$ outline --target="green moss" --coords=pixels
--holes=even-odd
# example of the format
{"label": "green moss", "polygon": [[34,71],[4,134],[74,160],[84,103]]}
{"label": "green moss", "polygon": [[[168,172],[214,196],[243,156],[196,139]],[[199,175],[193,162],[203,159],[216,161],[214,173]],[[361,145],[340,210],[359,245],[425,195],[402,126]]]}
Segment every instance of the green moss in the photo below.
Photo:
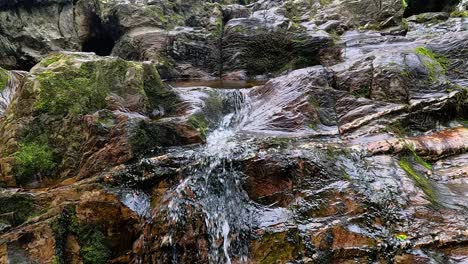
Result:
{"label": "green moss", "polygon": [[76,216],[74,205],[70,205],[65,208],[60,216],[52,225],[56,242],[56,259],[58,264],[66,263],[65,249],[66,247],[66,240],[68,235],[72,235],[76,237],[80,246],[80,253],[83,259],[83,264],[102,264],[107,263],[111,255],[110,246],[104,234],[99,226],[88,224],[79,220]]}
{"label": "green moss", "polygon": [[346,181],[351,181],[352,179],[348,172],[343,168],[341,168],[341,172],[343,179],[348,180]]}
{"label": "green moss", "polygon": [[79,237],[80,243],[82,245],[81,252],[83,259],[83,264],[95,264],[106,263],[109,258],[111,251],[110,253],[109,247],[106,242],[106,238],[102,232],[96,228],[88,225],[81,226]]}
{"label": "green moss", "polygon": [[135,129],[135,131],[132,135],[129,140],[129,142],[133,149],[136,153],[144,153],[148,150],[148,146],[153,143],[153,145],[155,145],[152,139],[152,136],[149,134],[150,132],[146,125],[145,121],[141,121],[137,126]]}
{"label": "green moss", "polygon": [[64,58],[64,54],[59,54],[61,53],[53,55],[47,57],[40,62],[40,65],[44,67],[47,67],[52,64],[59,61]]}
{"label": "green moss", "polygon": [[450,15],[451,17],[455,17],[468,18],[468,11],[466,10],[461,10],[463,11],[457,10],[455,11],[453,11]]}
{"label": "green moss", "polygon": [[361,97],[365,98],[369,98],[370,96],[370,87],[368,86],[363,86],[359,88],[353,91],[352,90],[352,95],[359,98]]}
{"label": "green moss", "polygon": [[18,193],[14,194],[4,195],[0,196],[0,220],[3,222],[9,223],[10,225],[15,226],[19,225],[25,222],[29,217],[37,212],[40,208],[34,201],[32,195]]}
{"label": "green moss", "polygon": [[415,49],[417,54],[426,58],[427,59],[423,62],[428,72],[428,77],[431,82],[438,80],[436,75],[439,68],[442,72],[442,74],[445,74],[447,69],[449,65],[449,60],[446,58],[440,55],[436,54],[431,50],[425,47],[419,47]]}
{"label": "green moss", "polygon": [[401,23],[402,23],[401,25],[404,30],[409,30],[409,24],[407,19],[405,18],[403,18]]}
{"label": "green moss", "polygon": [[404,11],[408,6],[407,0],[402,0],[402,7]]}
{"label": "green moss", "polygon": [[417,154],[413,146],[405,143],[404,146],[405,151],[406,149],[406,153],[412,154],[411,155],[416,162],[425,168],[429,170],[433,170],[433,166]]}
{"label": "green moss", "polygon": [[401,137],[405,136],[408,132],[406,126],[400,121],[396,121],[392,123],[386,125],[385,130],[387,132],[391,132],[400,137]]}
{"label": "green moss", "polygon": [[421,188],[431,202],[435,204],[437,203],[437,195],[429,179],[422,175],[417,172],[412,166],[408,157],[403,157],[398,161],[399,165],[407,174],[409,176],[413,179],[418,187]]}
{"label": "green moss", "polygon": [[253,262],[261,264],[274,263],[287,263],[294,260],[302,253],[303,249],[303,245],[300,241],[299,235],[297,233],[289,234],[289,236],[287,232],[283,232],[279,233],[268,233],[263,236],[260,241],[253,244],[254,250],[252,251],[254,255],[253,258]]}
{"label": "green moss", "polygon": [[202,137],[206,139],[207,133],[209,127],[209,123],[206,119],[203,114],[199,113],[197,114],[191,115],[188,120],[189,124],[190,124],[197,129],[198,129]]}
{"label": "green moss", "polygon": [[2,92],[6,87],[8,83],[9,77],[8,71],[1,68],[0,69],[0,92]]}
{"label": "green moss", "polygon": [[410,76],[410,72],[407,70],[403,70],[400,74],[402,77],[409,78]]}
{"label": "green moss", "polygon": [[401,241],[404,241],[408,239],[408,236],[405,234],[402,233],[400,234],[395,235],[395,239],[396,238]]}
{"label": "green moss", "polygon": [[464,127],[468,127],[468,120],[463,118],[457,118],[456,121],[462,124]]}
{"label": "green moss", "polygon": [[[136,75],[141,76],[143,72],[143,68],[138,64],[120,59],[113,59],[92,61],[86,61],[80,64],[72,65],[72,58],[61,54],[50,58],[45,59],[45,61],[52,60],[56,62],[58,66],[46,70],[38,74],[37,79],[40,84],[40,88],[36,105],[36,109],[40,112],[55,115],[76,115],[89,113],[104,108],[106,104],[105,99],[110,92],[115,92],[118,94],[123,91],[127,92],[137,92],[144,93],[142,77],[140,81],[137,76],[133,81],[132,86],[127,86],[126,80],[127,72],[131,69],[141,73]],[[137,89],[134,91],[128,91],[129,88]]]}
{"label": "green moss", "polygon": [[319,2],[322,6],[326,6],[332,3],[333,0],[319,0]]}
{"label": "green moss", "polygon": [[45,143],[37,142],[29,142],[20,144],[19,150],[15,154],[14,173],[17,183],[22,184],[26,184],[30,182],[37,176],[41,177],[45,176],[49,176],[51,172],[55,167],[52,149]]}
{"label": "green moss", "polygon": [[174,91],[170,89],[162,82],[158,72],[154,65],[150,64],[143,64],[144,74],[144,80],[143,85],[145,94],[148,98],[150,107],[154,109],[161,107],[163,107],[165,111],[170,112],[175,109],[176,104],[178,103],[179,99],[177,95]]}
{"label": "green moss", "polygon": [[293,2],[294,1],[286,1],[283,6],[285,10],[285,16],[290,19],[293,23],[298,23],[300,19],[301,14],[299,12],[298,8],[298,4]]}

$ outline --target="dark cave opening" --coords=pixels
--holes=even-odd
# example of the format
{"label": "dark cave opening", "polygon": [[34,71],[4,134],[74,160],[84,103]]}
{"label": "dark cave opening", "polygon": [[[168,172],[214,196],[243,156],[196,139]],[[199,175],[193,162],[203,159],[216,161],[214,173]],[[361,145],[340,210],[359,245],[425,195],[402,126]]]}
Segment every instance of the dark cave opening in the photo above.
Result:
{"label": "dark cave opening", "polygon": [[451,11],[461,0],[406,0],[407,4],[407,8],[405,10],[404,16],[407,17],[423,13],[430,12],[438,12]]}
{"label": "dark cave opening", "polygon": [[82,52],[93,52],[100,56],[106,56],[110,55],[115,45],[115,41],[111,34],[109,30],[104,27],[99,17],[95,15],[91,24],[92,28],[90,34],[86,40],[82,44]]}

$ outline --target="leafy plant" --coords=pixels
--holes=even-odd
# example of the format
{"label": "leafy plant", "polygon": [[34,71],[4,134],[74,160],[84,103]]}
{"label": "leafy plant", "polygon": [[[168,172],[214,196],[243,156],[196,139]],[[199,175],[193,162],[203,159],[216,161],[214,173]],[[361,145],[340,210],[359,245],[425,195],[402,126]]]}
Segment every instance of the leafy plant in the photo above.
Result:
{"label": "leafy plant", "polygon": [[19,184],[24,184],[30,182],[33,177],[37,176],[41,177],[49,174],[53,169],[55,165],[53,158],[53,152],[51,148],[46,144],[35,142],[30,143],[25,143],[21,144],[15,156],[16,158],[15,162],[14,171],[15,177]]}

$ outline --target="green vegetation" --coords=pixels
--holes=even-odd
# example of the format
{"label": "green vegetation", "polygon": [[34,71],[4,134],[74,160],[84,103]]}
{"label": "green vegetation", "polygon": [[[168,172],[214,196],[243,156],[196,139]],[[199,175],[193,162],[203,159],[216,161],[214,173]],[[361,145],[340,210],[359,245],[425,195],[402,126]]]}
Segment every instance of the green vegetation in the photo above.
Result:
{"label": "green vegetation", "polygon": [[143,12],[145,16],[151,18],[160,23],[161,26],[166,29],[171,29],[178,25],[182,25],[184,21],[184,17],[180,14],[173,12],[169,6],[170,2],[168,2],[161,5],[148,5],[143,8]]}
{"label": "green vegetation", "polygon": [[[46,59],[41,63],[45,65],[53,61],[55,64],[38,74],[37,79],[40,84],[40,88],[36,108],[40,112],[55,115],[70,115],[75,116],[81,114],[86,114],[104,108],[106,104],[105,100],[110,92],[114,92],[118,94],[125,93],[139,93],[143,96],[148,92],[148,97],[153,98],[161,95],[158,91],[162,90],[163,85],[157,72],[152,64],[144,67],[137,63],[125,61],[121,59],[92,60],[83,62],[79,64],[72,58],[73,55],[67,56],[60,54]],[[131,87],[127,83],[127,72],[134,72],[136,77],[132,80]],[[142,80],[145,74],[146,79]],[[168,99],[165,97],[159,100]]]}
{"label": "green vegetation", "polygon": [[295,259],[301,254],[304,249],[304,243],[294,243],[291,241],[300,241],[300,238],[297,232],[292,231],[290,235],[288,232],[274,233],[268,233],[263,236],[261,240],[253,243],[253,262],[262,264],[265,263],[286,263]]}
{"label": "green vegetation", "polygon": [[402,0],[402,5],[404,11],[408,6],[407,0]]}
{"label": "green vegetation", "polygon": [[353,91],[352,90],[352,95],[356,97],[370,98],[370,91],[371,90],[369,86],[363,86],[361,87]]}
{"label": "green vegetation", "polygon": [[408,239],[408,236],[405,234],[402,233],[395,235],[396,238],[401,241],[404,241]]}
{"label": "green vegetation", "polygon": [[173,110],[179,99],[175,93],[164,85],[155,66],[151,64],[143,64],[143,72],[144,76],[143,85],[144,92],[148,98],[149,104],[151,108],[163,107],[166,112],[169,112]]}
{"label": "green vegetation", "polygon": [[298,5],[292,1],[288,1],[284,3],[285,12],[285,16],[290,19],[293,23],[297,23],[300,19],[300,14],[298,9]]}
{"label": "green vegetation", "polygon": [[198,113],[189,117],[189,118],[188,122],[194,127],[199,130],[202,137],[205,138],[206,138],[208,129],[209,127],[209,123],[206,119],[203,114],[199,113]]}
{"label": "green vegetation", "polygon": [[9,76],[8,71],[1,68],[0,69],[0,92],[1,92],[5,89],[7,84],[8,84]]}
{"label": "green vegetation", "polygon": [[[103,59],[87,55],[78,55],[56,54],[44,59],[41,63],[45,68],[36,69],[37,82],[27,81],[23,88],[34,96],[35,102],[31,110],[35,117],[22,131],[19,141],[19,148],[16,153],[6,153],[15,157],[13,172],[17,181],[22,184],[26,184],[34,180],[52,176],[58,164],[62,164],[62,160],[65,156],[67,161],[64,166],[72,172],[79,163],[82,149],[83,134],[80,130],[79,116],[97,111],[106,107],[106,98],[112,93],[123,96],[128,94],[140,96],[144,100],[149,100],[142,104],[142,108],[148,105],[154,108],[162,106],[166,111],[176,103],[177,97],[175,93],[165,88],[155,68],[152,64],[129,62],[119,59],[109,58]],[[114,121],[111,116],[101,115],[98,121],[105,127],[110,127],[114,125]],[[138,132],[135,138],[140,139],[146,136]],[[142,140],[138,146],[143,148],[146,141]]]}
{"label": "green vegetation", "polygon": [[28,194],[19,194],[15,194],[4,196],[0,196],[0,222],[9,224],[14,227],[23,223],[40,209],[35,203],[32,196]]}
{"label": "green vegetation", "polygon": [[133,135],[129,140],[130,145],[131,145],[136,153],[144,153],[147,151],[147,147],[153,142],[151,135],[149,135],[150,132],[145,122],[144,121],[140,121],[136,128],[135,132],[131,135]]}
{"label": "green vegetation", "polygon": [[423,62],[428,72],[428,77],[431,82],[433,82],[437,80],[437,70],[441,70],[442,74],[445,74],[447,69],[449,65],[449,60],[446,58],[437,54],[436,54],[431,50],[425,47],[419,47],[417,48],[416,49],[416,53],[421,56],[426,58]]}
{"label": "green vegetation", "polygon": [[59,264],[66,263],[65,254],[66,241],[68,235],[72,235],[76,237],[80,246],[80,251],[84,264],[102,264],[107,263],[111,255],[110,247],[100,227],[82,222],[77,218],[74,206],[70,205],[65,208],[60,216],[52,225],[56,241],[56,262]]}
{"label": "green vegetation", "polygon": [[46,144],[37,142],[29,142],[20,144],[19,150],[15,155],[14,173],[16,180],[19,184],[24,184],[28,183],[32,180],[34,176],[38,175],[40,177],[44,176],[48,176],[55,167],[52,149]]}
{"label": "green vegetation", "polygon": [[58,53],[60,54],[51,55],[44,59],[40,62],[40,65],[44,67],[47,67],[52,64],[59,61],[63,58],[64,58],[64,54],[62,54]]}
{"label": "green vegetation", "polygon": [[463,11],[457,10],[455,11],[454,11],[449,15],[452,17],[468,18],[468,11],[466,10],[461,10]]}
{"label": "green vegetation", "polygon": [[431,170],[433,169],[432,165],[427,162],[416,153],[413,147],[409,145],[405,145],[405,148],[410,151],[411,154],[416,162],[421,165],[425,168],[429,170]]}
{"label": "green vegetation", "polygon": [[433,204],[437,204],[437,195],[429,179],[426,177],[418,173],[413,167],[410,162],[410,159],[407,157],[403,157],[398,161],[399,165],[407,174],[409,176],[414,180],[417,186],[423,190],[427,197]]}
{"label": "green vegetation", "polygon": [[393,132],[396,136],[401,137],[405,136],[408,132],[406,126],[400,121],[396,121],[392,123],[386,125],[385,130],[387,132]]}
{"label": "green vegetation", "polygon": [[326,6],[332,3],[334,1],[332,0],[319,0],[319,2],[322,6]]}

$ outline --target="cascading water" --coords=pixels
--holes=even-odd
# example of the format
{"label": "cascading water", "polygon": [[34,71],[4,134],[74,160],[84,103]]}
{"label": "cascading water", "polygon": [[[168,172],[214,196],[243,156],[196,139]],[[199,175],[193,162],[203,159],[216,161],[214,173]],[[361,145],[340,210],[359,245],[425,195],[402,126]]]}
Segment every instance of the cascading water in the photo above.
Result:
{"label": "cascading water", "polygon": [[[234,157],[249,155],[250,150],[248,142],[239,140],[238,132],[241,128],[242,120],[249,111],[249,104],[246,90],[225,90],[218,93],[233,108],[231,113],[224,116],[214,130],[207,135],[207,144],[194,154],[193,158],[195,164],[186,170],[186,178],[176,188],[175,192],[168,205],[170,221],[181,222],[184,218],[184,204],[190,203],[200,207],[209,237],[210,246],[209,259],[210,263],[231,263],[233,256],[238,263],[247,261],[248,248],[246,243],[251,219],[251,211],[247,203],[248,199],[247,195],[242,188],[242,180],[243,174],[236,169],[233,163]],[[185,194],[187,187],[194,193],[194,197],[189,197]],[[177,258],[172,261],[177,264]]]}
{"label": "cascading water", "polygon": [[0,116],[2,116],[13,98],[13,96],[16,90],[20,85],[21,81],[25,74],[24,72],[16,71],[13,71],[9,72],[9,79],[6,86],[4,87],[0,87]]}

